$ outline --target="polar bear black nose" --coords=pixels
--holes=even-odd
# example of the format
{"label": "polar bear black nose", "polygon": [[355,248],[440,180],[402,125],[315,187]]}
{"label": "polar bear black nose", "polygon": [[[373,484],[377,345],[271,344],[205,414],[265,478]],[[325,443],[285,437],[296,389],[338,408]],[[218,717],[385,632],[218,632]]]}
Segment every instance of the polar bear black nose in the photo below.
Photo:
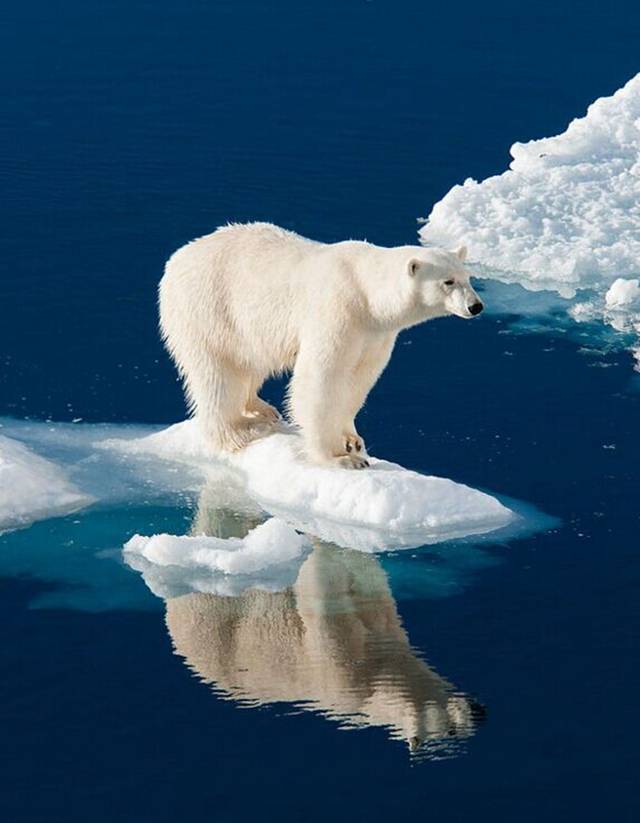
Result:
{"label": "polar bear black nose", "polygon": [[482,302],[478,301],[468,307],[468,309],[471,315],[475,316],[482,312],[483,308]]}

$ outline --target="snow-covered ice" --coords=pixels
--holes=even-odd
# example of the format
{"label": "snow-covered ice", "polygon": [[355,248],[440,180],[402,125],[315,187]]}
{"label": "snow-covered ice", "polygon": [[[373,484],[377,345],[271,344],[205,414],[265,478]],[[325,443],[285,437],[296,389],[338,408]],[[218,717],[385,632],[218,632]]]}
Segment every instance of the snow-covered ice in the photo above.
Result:
{"label": "snow-covered ice", "polygon": [[[468,535],[485,533],[507,525],[515,519],[513,512],[488,494],[444,478],[423,475],[389,462],[372,458],[370,470],[358,471],[310,465],[301,454],[301,440],[297,434],[281,432],[255,442],[237,454],[225,456],[224,460],[251,497],[267,512],[282,517],[302,530],[308,530],[323,539],[364,550],[374,550],[396,545],[422,545]],[[206,466],[217,461],[207,460],[197,421],[188,420],[142,439],[108,440],[102,446],[134,455],[154,455],[173,460],[197,460],[206,472]]]}
{"label": "snow-covered ice", "polygon": [[509,171],[479,183],[471,179],[455,187],[434,207],[419,235],[424,242],[453,247],[464,241],[468,247],[469,259],[501,271],[506,279],[536,288],[548,288],[572,295],[576,289],[609,284],[617,277],[627,277],[640,272],[640,73],[612,96],[595,101],[589,108],[586,116],[573,121],[563,134],[511,146],[512,162]]}
{"label": "snow-covered ice", "polygon": [[4,435],[0,435],[0,532],[26,526],[36,521],[76,511],[91,503],[93,497],[82,492],[71,483],[62,469],[50,461],[45,459],[20,442]]}
{"label": "snow-covered ice", "polygon": [[[549,289],[570,300],[581,290],[588,290],[592,318],[607,322],[606,308],[630,312],[623,330],[640,329],[640,309],[635,298],[634,277],[640,274],[640,73],[614,94],[594,101],[584,117],[573,120],[563,134],[511,146],[512,162],[508,171],[480,182],[470,179],[454,187],[432,210],[420,232],[421,242],[453,248],[466,243],[476,274],[523,286],[529,290]],[[605,303],[605,295],[610,288],[614,289]],[[628,285],[620,284],[621,277]]]}

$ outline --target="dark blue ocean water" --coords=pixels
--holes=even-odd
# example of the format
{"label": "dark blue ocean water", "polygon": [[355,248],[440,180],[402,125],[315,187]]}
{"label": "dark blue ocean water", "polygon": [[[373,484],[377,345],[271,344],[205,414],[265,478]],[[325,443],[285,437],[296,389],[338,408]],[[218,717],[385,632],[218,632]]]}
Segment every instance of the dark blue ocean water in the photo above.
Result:
{"label": "dark blue ocean water", "polygon": [[[545,334],[516,331],[513,316],[486,315],[471,324],[448,318],[405,334],[359,422],[373,453],[525,502],[558,519],[556,526],[522,538],[480,545],[453,545],[348,563],[355,584],[383,574],[374,603],[392,628],[362,660],[384,673],[398,724],[411,714],[416,678],[444,683],[482,706],[469,730],[414,756],[359,707],[363,727],[345,732],[335,721],[284,702],[245,708],[212,688],[206,641],[186,641],[139,576],[120,565],[118,549],[134,531],[187,531],[194,512],[188,499],[89,510],[0,536],[0,714],[0,810],[7,823],[64,823],[114,821],[380,820],[417,817],[456,821],[637,821],[638,655],[640,564],[638,557],[638,417],[640,402],[629,356],[551,328]],[[266,219],[326,242],[354,236],[387,245],[415,242],[416,222],[456,182],[502,172],[512,142],[558,133],[596,97],[613,92],[638,70],[639,9],[631,2],[538,5],[394,2],[81,2],[7,4],[2,10],[0,337],[0,416],[62,421],[168,423],[184,417],[181,391],[157,337],[155,291],[164,260],[176,247],[228,220]],[[321,644],[312,697],[322,706],[340,678],[367,692],[349,641]],[[287,670],[274,639],[272,683],[258,671],[253,695],[277,692],[279,672]],[[207,600],[195,617],[215,634]],[[410,674],[425,659],[433,675]],[[277,400],[283,387],[273,383],[266,393]],[[327,613],[335,600],[329,573]]]}

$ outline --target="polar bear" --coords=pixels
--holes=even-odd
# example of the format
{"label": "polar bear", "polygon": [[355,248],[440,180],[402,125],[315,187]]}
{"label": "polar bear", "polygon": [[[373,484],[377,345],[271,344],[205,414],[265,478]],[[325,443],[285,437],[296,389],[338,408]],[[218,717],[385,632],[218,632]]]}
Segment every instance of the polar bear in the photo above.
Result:
{"label": "polar bear", "polygon": [[463,264],[467,253],[464,247],[455,252],[412,246],[382,248],[361,240],[324,244],[267,223],[227,225],[178,249],[168,260],[159,290],[161,334],[183,380],[190,411],[195,414],[212,453],[237,450],[277,427],[280,413],[257,396],[262,383],[271,375],[292,372],[287,397],[288,417],[301,431],[309,460],[349,468],[368,467],[366,448],[353,420],[388,362],[399,331],[424,321],[449,314],[468,319],[480,313],[484,306],[471,286]]}

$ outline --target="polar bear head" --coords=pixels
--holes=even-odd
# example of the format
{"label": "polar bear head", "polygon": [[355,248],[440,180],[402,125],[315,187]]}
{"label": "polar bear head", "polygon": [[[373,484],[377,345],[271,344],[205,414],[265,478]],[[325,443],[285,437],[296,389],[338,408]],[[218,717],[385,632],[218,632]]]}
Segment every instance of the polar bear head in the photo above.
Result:
{"label": "polar bear head", "polygon": [[481,313],[484,307],[482,302],[470,284],[470,276],[463,266],[467,253],[466,247],[462,246],[456,251],[451,252],[435,248],[417,249],[407,262],[407,272],[414,282],[414,296],[430,314],[454,315],[466,319],[476,316]]}

